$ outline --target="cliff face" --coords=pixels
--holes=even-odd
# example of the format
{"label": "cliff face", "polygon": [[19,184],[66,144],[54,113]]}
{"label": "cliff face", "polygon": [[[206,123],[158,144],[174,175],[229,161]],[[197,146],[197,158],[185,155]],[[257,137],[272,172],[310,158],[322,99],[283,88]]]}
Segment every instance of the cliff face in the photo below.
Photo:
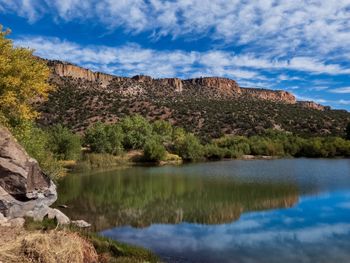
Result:
{"label": "cliff face", "polygon": [[110,81],[114,78],[114,76],[98,72],[94,72],[90,70],[79,67],[68,63],[64,63],[59,61],[49,61],[48,64],[52,70],[54,75],[55,74],[61,77],[68,77],[79,78],[84,79],[89,81],[98,82],[104,87],[108,85]]}
{"label": "cliff face", "polygon": [[313,109],[322,111],[327,110],[331,109],[330,108],[329,106],[324,106],[315,102],[311,101],[297,101],[298,105],[304,108]]}
{"label": "cliff face", "polygon": [[295,96],[290,93],[286,91],[278,90],[277,91],[273,90],[262,89],[246,88],[242,88],[242,93],[248,95],[257,99],[268,100],[272,101],[285,103],[290,104],[295,104],[296,100]]}
{"label": "cliff face", "polygon": [[[122,94],[130,96],[134,96],[142,94],[150,90],[158,88],[158,92],[163,92],[164,97],[170,94],[187,96],[189,94],[194,97],[197,94],[205,95],[209,98],[216,99],[244,98],[270,101],[288,104],[297,104],[296,97],[287,91],[250,88],[241,88],[236,81],[227,78],[215,77],[208,77],[183,80],[176,78],[153,79],[152,77],[143,75],[137,75],[131,78],[115,76],[89,70],[67,63],[59,61],[47,61],[47,63],[52,70],[53,75],[61,77],[70,77],[98,83],[99,86],[105,88],[113,81],[119,85],[123,86]],[[324,110],[328,108],[311,101],[298,102],[298,105],[304,108],[320,110]]]}

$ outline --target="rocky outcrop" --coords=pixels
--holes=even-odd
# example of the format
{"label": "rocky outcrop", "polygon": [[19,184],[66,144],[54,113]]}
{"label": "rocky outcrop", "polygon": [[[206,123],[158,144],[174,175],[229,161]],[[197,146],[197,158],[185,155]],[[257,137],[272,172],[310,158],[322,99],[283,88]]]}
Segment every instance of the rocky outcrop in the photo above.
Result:
{"label": "rocky outcrop", "polygon": [[152,77],[144,75],[136,75],[132,77],[132,79],[137,81],[140,82],[152,82],[153,78],[152,80]]}
{"label": "rocky outcrop", "polygon": [[203,78],[198,78],[187,80],[187,82],[189,82],[194,85],[200,85],[198,86],[214,89],[220,92],[225,92],[229,95],[236,94],[240,94],[241,90],[239,86],[236,81],[227,78],[213,77],[205,77]]}
{"label": "rocky outcrop", "polygon": [[330,110],[330,107],[328,106],[324,106],[315,102],[311,101],[297,101],[298,105],[304,108],[313,109],[322,111],[326,110]]}
{"label": "rocky outcrop", "polygon": [[[295,96],[287,91],[279,90],[274,90],[251,88],[241,88],[236,81],[227,78],[219,77],[206,77],[183,80],[176,78],[153,79],[152,77],[144,75],[137,75],[130,78],[124,77],[120,77],[92,71],[66,62],[46,60],[48,66],[51,67],[53,74],[62,77],[80,78],[89,81],[98,82],[100,86],[105,88],[111,83],[110,87],[117,83],[124,87],[121,94],[128,96],[138,96],[149,89],[151,90],[158,87],[163,88],[159,90],[165,91],[164,95],[172,94],[167,91],[175,92],[175,94],[187,94],[186,92],[190,90],[201,94],[205,94],[209,97],[215,99],[220,99],[239,98],[243,96],[246,98],[272,101],[280,103],[293,104],[297,103]],[[320,110],[324,110],[328,108],[314,102],[297,102],[301,107]],[[189,94],[193,95],[193,92]]]}
{"label": "rocky outcrop", "polygon": [[72,64],[59,61],[48,61],[47,63],[50,68],[52,69],[53,73],[61,77],[66,77],[79,78],[84,79],[90,81],[98,82],[104,87],[108,85],[110,81],[114,78],[114,76],[107,74],[98,72],[94,72],[88,69],[83,68]]}
{"label": "rocky outcrop", "polygon": [[6,128],[0,126],[0,213],[4,215],[7,219],[19,218],[29,216],[39,220],[43,218],[50,210],[49,206],[53,204],[57,199],[56,186],[41,170],[36,160],[30,158],[23,148],[17,142]]}
{"label": "rocky outcrop", "polygon": [[295,104],[296,100],[295,96],[288,92],[287,91],[277,90],[258,89],[254,88],[242,88],[242,94],[247,95],[256,99],[267,100],[271,101],[284,103],[289,104]]}
{"label": "rocky outcrop", "polygon": [[183,90],[183,84],[181,79],[177,78],[165,78],[163,79],[158,79],[157,81],[160,85],[169,86],[171,89],[172,90],[176,92],[182,92]]}

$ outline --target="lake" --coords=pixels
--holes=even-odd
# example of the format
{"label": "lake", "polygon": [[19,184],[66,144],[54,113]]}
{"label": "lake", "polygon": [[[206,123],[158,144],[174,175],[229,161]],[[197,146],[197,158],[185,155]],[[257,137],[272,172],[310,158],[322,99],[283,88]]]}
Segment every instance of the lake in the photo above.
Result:
{"label": "lake", "polygon": [[146,167],[134,167],[104,172],[93,172],[69,175],[60,182],[58,204],[65,204],[69,207],[62,210],[73,219],[83,219],[93,224],[93,229],[104,236],[121,241],[149,248],[167,262],[264,262],[268,263],[311,262],[350,262],[350,159],[281,159],[279,160],[239,160],[191,164],[180,166]]}

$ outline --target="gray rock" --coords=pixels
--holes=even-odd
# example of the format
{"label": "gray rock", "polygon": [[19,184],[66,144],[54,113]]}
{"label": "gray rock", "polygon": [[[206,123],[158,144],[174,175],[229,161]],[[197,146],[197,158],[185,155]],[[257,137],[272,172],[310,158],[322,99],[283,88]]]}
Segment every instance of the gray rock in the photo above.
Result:
{"label": "gray rock", "polygon": [[31,216],[36,219],[41,220],[48,212],[48,207],[56,201],[57,197],[56,186],[41,170],[36,160],[30,158],[23,148],[18,143],[16,140],[6,128],[0,126],[0,211],[7,219],[18,218],[18,217]]}
{"label": "gray rock", "polygon": [[72,221],[72,224],[80,228],[86,228],[91,227],[91,224],[90,224],[83,220],[74,220],[76,221]]}
{"label": "gray rock", "polygon": [[10,223],[9,223],[7,218],[1,213],[0,214],[0,226],[10,226]]}
{"label": "gray rock", "polygon": [[70,224],[70,219],[63,213],[60,210],[56,209],[49,208],[48,214],[47,214],[49,219],[56,219],[58,224],[61,225],[66,225]]}

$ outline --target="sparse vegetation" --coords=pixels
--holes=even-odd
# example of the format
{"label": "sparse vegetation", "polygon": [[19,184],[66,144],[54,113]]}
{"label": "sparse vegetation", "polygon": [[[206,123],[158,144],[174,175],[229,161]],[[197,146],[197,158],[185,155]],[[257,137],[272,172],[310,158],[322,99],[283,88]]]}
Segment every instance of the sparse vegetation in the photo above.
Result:
{"label": "sparse vegetation", "polygon": [[[72,130],[82,132],[94,123],[99,121],[107,123],[114,123],[125,117],[137,114],[141,115],[150,121],[168,121],[177,127],[181,127],[208,142],[212,139],[219,138],[225,135],[242,135],[247,136],[260,135],[269,129],[276,129],[289,132],[302,137],[323,136],[321,137],[334,136],[345,137],[345,129],[350,120],[350,113],[343,110],[333,110],[327,109],[323,111],[302,107],[297,104],[288,104],[244,97],[238,98],[217,97],[216,94],[201,92],[201,88],[188,82],[183,83],[186,87],[186,93],[176,93],[169,91],[169,87],[163,86],[154,82],[151,87],[148,83],[136,82],[131,79],[113,80],[106,89],[99,88],[98,83],[67,77],[54,76],[51,81],[59,87],[55,92],[50,93],[49,100],[42,104],[38,105],[38,109],[45,113],[39,122],[45,125],[65,122]],[[124,91],[137,89],[144,90],[131,96]],[[159,123],[159,129],[168,129]]]}

